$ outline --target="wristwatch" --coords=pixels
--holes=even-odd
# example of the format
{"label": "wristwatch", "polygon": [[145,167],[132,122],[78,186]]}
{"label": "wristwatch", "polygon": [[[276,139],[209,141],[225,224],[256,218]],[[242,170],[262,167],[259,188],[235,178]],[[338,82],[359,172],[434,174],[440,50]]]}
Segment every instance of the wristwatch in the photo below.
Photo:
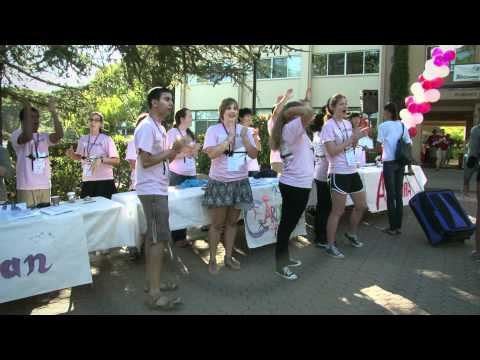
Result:
{"label": "wristwatch", "polygon": [[103,157],[100,158],[101,160],[102,165],[104,161],[104,158]]}

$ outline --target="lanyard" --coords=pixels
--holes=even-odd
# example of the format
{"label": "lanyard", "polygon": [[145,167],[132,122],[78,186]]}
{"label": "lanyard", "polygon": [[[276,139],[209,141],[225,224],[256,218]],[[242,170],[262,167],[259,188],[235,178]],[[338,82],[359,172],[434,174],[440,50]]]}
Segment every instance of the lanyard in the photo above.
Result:
{"label": "lanyard", "polygon": [[[182,137],[186,136],[187,135],[183,135],[179,128],[177,126],[176,129],[179,133],[181,136]],[[185,164],[186,162],[186,157],[183,158],[184,162]]]}
{"label": "lanyard", "polygon": [[34,161],[40,158],[46,158],[48,157],[48,155],[46,156],[40,157],[38,151],[38,149],[40,141],[39,135],[37,132],[37,138],[35,142],[35,136],[33,135],[32,134],[35,152],[35,156],[34,158],[33,153],[28,156],[26,156],[32,160],[31,167],[32,165],[32,173],[34,169]]}
{"label": "lanyard", "polygon": [[[88,136],[87,153],[87,158],[91,157],[90,156],[90,154],[91,150],[96,143],[101,134],[98,134],[96,138],[95,137],[95,141],[91,144],[93,145],[90,145],[90,135]],[[84,148],[84,152],[85,154],[85,150]]]}
{"label": "lanyard", "polygon": [[[335,119],[334,120],[334,121],[341,134],[342,138],[342,140],[344,143],[347,139],[348,141],[348,130],[347,130],[345,125],[344,120],[342,120],[342,124],[345,131],[345,133],[343,132]],[[352,144],[351,148],[353,149],[354,155],[355,153],[355,149]],[[344,149],[344,152],[346,152],[346,149]],[[345,139],[344,137],[345,134]]]}
{"label": "lanyard", "polygon": [[[152,120],[154,124],[158,130],[161,135],[162,138],[164,143],[163,144],[163,149],[165,152],[165,140],[162,132],[155,119],[152,118]],[[163,167],[163,172],[165,176],[166,174],[166,168],[165,161],[166,160],[162,161]]]}
{"label": "lanyard", "polygon": [[[225,154],[228,156],[233,156],[234,151],[235,147],[236,133],[236,123],[235,125],[235,135],[233,139],[232,149],[230,151],[230,145],[229,143],[229,148],[228,153]],[[227,139],[228,139],[229,133],[226,128],[224,124],[222,122],[222,125],[227,135]]]}

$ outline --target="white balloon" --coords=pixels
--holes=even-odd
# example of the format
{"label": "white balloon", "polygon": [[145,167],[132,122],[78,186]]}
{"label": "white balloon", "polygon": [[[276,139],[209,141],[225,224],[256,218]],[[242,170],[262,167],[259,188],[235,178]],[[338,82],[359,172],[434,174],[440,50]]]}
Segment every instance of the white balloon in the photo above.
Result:
{"label": "white balloon", "polygon": [[438,67],[434,64],[433,59],[429,59],[431,60],[426,61],[425,66],[425,70],[431,72],[432,72]]}
{"label": "white balloon", "polygon": [[438,77],[438,76],[434,75],[436,74],[430,71],[426,70],[422,74],[425,79],[430,81]]}
{"label": "white balloon", "polygon": [[413,99],[414,97],[414,102],[417,104],[423,103],[427,101],[425,95],[423,91],[422,93],[420,93],[414,94]]}
{"label": "white balloon", "polygon": [[435,89],[431,89],[425,92],[425,97],[428,102],[433,103],[439,101],[441,95],[439,90]]}
{"label": "white balloon", "polygon": [[439,66],[435,72],[435,74],[439,77],[444,78],[448,76],[450,72],[450,68],[447,66],[441,66],[440,68]]}
{"label": "white balloon", "polygon": [[411,85],[410,89],[412,93],[412,94],[416,95],[417,94],[423,93],[423,88],[421,84],[418,82],[416,82]]}
{"label": "white balloon", "polygon": [[411,121],[415,126],[422,123],[424,119],[424,118],[423,114],[419,113],[413,113],[412,116]]}
{"label": "white balloon", "polygon": [[400,118],[404,121],[410,120],[412,116],[412,114],[407,110],[409,109],[402,109],[399,114]]}

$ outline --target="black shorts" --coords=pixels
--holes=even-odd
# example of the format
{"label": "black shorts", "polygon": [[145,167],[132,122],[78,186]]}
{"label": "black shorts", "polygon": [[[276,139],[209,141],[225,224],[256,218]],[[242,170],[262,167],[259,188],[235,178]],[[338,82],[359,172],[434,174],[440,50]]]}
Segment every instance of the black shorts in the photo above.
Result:
{"label": "black shorts", "polygon": [[328,180],[330,187],[332,191],[336,191],[341,194],[350,194],[359,192],[364,191],[362,181],[358,172],[353,174],[330,174]]}
{"label": "black shorts", "polygon": [[82,185],[80,198],[84,198],[87,196],[93,197],[100,196],[110,199],[113,194],[117,193],[117,190],[115,186],[114,180],[100,180],[98,181],[91,181],[83,182]]}

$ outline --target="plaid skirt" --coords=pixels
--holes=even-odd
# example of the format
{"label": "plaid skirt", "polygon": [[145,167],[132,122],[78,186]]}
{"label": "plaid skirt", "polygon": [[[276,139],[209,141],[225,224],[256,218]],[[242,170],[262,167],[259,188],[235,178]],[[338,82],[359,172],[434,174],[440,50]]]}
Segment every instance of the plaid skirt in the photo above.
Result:
{"label": "plaid skirt", "polygon": [[222,182],[211,179],[209,179],[202,204],[207,207],[228,207],[233,206],[238,209],[243,210],[248,210],[254,207],[251,188],[248,177],[247,179],[230,182]]}

